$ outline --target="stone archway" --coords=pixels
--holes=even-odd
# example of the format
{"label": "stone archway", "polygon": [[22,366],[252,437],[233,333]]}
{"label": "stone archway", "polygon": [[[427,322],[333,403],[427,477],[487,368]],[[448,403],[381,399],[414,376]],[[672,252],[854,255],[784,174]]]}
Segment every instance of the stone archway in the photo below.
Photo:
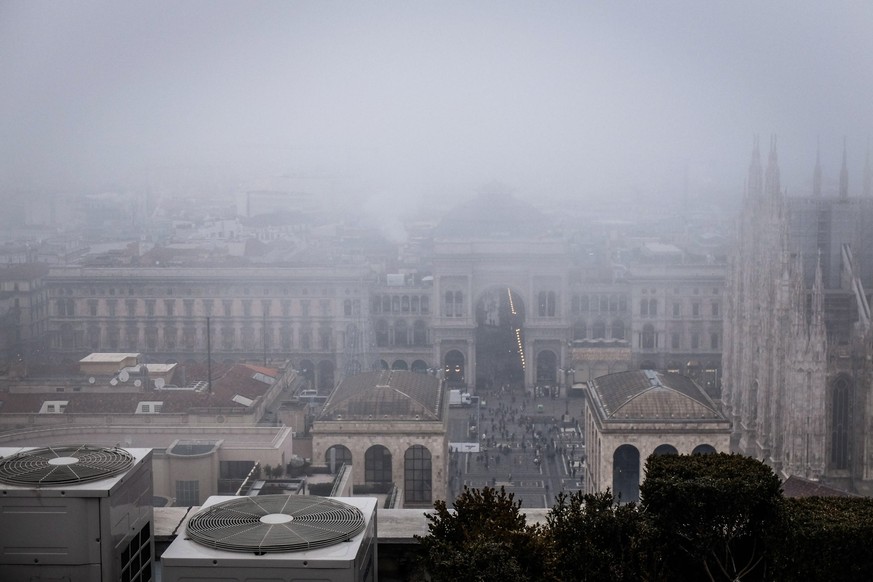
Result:
{"label": "stone archway", "polygon": [[536,381],[538,385],[557,385],[557,374],[558,364],[557,355],[551,350],[542,350],[537,354],[536,367]]}
{"label": "stone archway", "polygon": [[623,503],[639,501],[640,457],[639,450],[632,445],[625,444],[618,447],[613,454],[613,493]]}
{"label": "stone archway", "polygon": [[463,384],[465,381],[465,356],[458,350],[452,350],[447,352],[444,358],[444,363],[445,379],[448,384]]}
{"label": "stone archway", "polygon": [[524,351],[524,331],[525,307],[521,294],[507,286],[489,288],[479,296],[475,308],[476,329],[475,333],[476,349],[476,390],[486,390],[504,385],[519,387],[524,385],[525,379],[526,355]]}

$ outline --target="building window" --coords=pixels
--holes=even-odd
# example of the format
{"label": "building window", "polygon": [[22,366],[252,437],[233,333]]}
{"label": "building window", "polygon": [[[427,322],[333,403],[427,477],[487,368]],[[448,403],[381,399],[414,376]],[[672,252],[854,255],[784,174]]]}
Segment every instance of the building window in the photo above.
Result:
{"label": "building window", "polygon": [[415,445],[407,449],[404,458],[404,499],[413,503],[432,503],[432,477],[431,454],[424,446]]}
{"label": "building window", "polygon": [[199,505],[200,501],[199,492],[199,481],[195,480],[176,480],[175,484],[176,492],[176,497],[174,505],[180,507]]}
{"label": "building window", "polygon": [[674,318],[679,318],[681,315],[681,304],[677,302],[673,302],[673,312],[672,314]]}
{"label": "building window", "polygon": [[671,336],[671,349],[679,349],[680,347],[680,334],[678,333],[672,333]]}
{"label": "building window", "polygon": [[850,416],[851,397],[850,382],[845,376],[839,376],[833,384],[832,402],[831,447],[831,466],[836,469],[848,469]]}
{"label": "building window", "polygon": [[694,318],[700,317],[700,304],[699,302],[696,302],[692,303],[692,317],[696,317]]}
{"label": "building window", "polygon": [[651,324],[646,324],[643,328],[641,336],[641,349],[654,349],[656,345],[656,336],[654,328]]}
{"label": "building window", "polygon": [[719,349],[719,334],[715,333],[711,333],[710,342],[710,349],[715,350]]}
{"label": "building window", "polygon": [[697,333],[692,333],[691,336],[691,349],[695,350],[699,348],[699,334]]}
{"label": "building window", "polygon": [[713,317],[719,317],[720,315],[720,307],[719,303],[715,302],[714,301],[711,305],[711,313]]}
{"label": "building window", "polygon": [[334,474],[345,464],[352,464],[352,455],[349,449],[342,445],[334,445],[329,447],[325,453],[325,463],[328,467],[331,473]]}
{"label": "building window", "polygon": [[368,483],[388,483],[392,482],[392,458],[388,449],[380,445],[376,445],[369,448],[365,453],[365,481]]}

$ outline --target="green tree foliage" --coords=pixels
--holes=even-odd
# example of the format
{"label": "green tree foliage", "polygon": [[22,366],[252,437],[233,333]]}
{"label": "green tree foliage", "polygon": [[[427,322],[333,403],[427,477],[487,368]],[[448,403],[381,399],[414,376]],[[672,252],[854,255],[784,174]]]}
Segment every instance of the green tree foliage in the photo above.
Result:
{"label": "green tree foliage", "polygon": [[521,502],[514,501],[514,496],[503,488],[465,489],[455,501],[454,510],[450,510],[443,501],[436,501],[434,512],[426,514],[429,534],[416,537],[420,545],[423,566],[434,582],[482,581],[536,581],[551,580],[549,555],[544,537],[539,527],[527,525],[525,516],[520,511]]}
{"label": "green tree foliage", "polygon": [[671,455],[650,457],[646,463],[646,478],[641,487],[640,509],[652,525],[669,577],[674,579],[747,580],[765,580],[767,571],[767,553],[772,536],[780,521],[781,483],[770,468],[754,459],[737,455],[717,454],[687,456]]}
{"label": "green tree foliage", "polygon": [[797,581],[848,582],[870,580],[873,572],[873,552],[870,548],[870,543],[873,538],[873,502],[870,498],[826,497],[813,497],[798,499],[784,499],[785,521],[780,540],[773,579],[789,582]]}
{"label": "green tree foliage", "polygon": [[643,565],[646,561],[644,537],[645,527],[641,515],[634,504],[618,504],[610,491],[602,493],[588,494],[576,492],[569,496],[563,493],[559,494],[556,502],[547,515],[545,532],[553,550],[555,566],[558,578],[565,582],[586,581],[637,581],[645,578]]}

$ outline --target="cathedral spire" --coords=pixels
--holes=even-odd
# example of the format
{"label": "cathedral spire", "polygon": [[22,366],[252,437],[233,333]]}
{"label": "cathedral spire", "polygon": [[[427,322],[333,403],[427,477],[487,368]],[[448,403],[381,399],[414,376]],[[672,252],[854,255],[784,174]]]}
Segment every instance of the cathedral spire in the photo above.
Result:
{"label": "cathedral spire", "polygon": [[839,196],[840,200],[848,200],[848,180],[847,157],[847,153],[846,138],[844,137],[842,164],[840,175]]}
{"label": "cathedral spire", "polygon": [[776,136],[771,136],[771,145],[766,172],[766,192],[769,196],[774,198],[779,196],[780,192],[780,173],[778,165],[777,142]]}
{"label": "cathedral spire", "polygon": [[820,144],[818,139],[817,144],[816,160],[813,179],[813,196],[817,197],[821,197],[821,186],[822,178],[820,158]]}
{"label": "cathedral spire", "polygon": [[870,141],[868,137],[867,144],[866,157],[863,178],[863,185],[862,196],[868,198],[873,196],[873,167],[871,167],[870,150]]}
{"label": "cathedral spire", "polygon": [[763,189],[763,173],[759,145],[759,138],[756,134],[753,139],[753,150],[749,168],[749,172],[747,186],[747,193],[749,197],[756,198],[761,196]]}
{"label": "cathedral spire", "polygon": [[813,330],[822,331],[824,327],[824,288],[821,262],[821,251],[819,250],[818,258],[816,266],[815,277],[812,290],[811,320],[810,322]]}

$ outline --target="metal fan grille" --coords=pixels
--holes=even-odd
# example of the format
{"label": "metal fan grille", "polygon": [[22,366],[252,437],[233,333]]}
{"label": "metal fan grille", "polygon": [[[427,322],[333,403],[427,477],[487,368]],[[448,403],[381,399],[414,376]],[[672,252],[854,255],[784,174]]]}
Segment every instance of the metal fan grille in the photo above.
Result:
{"label": "metal fan grille", "polygon": [[255,497],[244,497],[220,503],[202,510],[191,518],[187,526],[187,536],[199,544],[228,551],[266,553],[303,551],[325,547],[349,540],[365,528],[363,513],[356,507],[331,499],[309,496],[267,495]]}
{"label": "metal fan grille", "polygon": [[67,446],[47,447],[18,453],[5,459],[0,459],[0,481],[9,484],[28,486],[51,486],[83,483],[103,479],[121,473],[133,465],[134,457],[124,449],[95,447],[87,445],[79,446]]}

